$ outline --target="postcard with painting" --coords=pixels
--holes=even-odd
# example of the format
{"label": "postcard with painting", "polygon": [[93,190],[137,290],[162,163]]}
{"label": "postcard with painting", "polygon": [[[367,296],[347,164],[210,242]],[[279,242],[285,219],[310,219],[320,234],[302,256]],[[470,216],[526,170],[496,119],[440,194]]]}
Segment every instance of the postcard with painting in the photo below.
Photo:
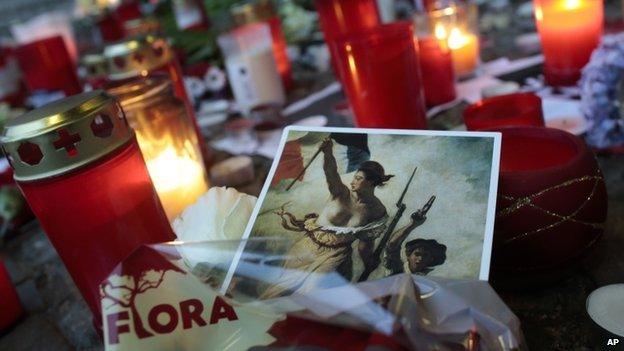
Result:
{"label": "postcard with painting", "polygon": [[[284,260],[273,264],[283,268],[286,273],[258,294],[265,298],[274,298],[323,286],[323,281],[311,277],[332,272],[353,283],[403,273],[452,278],[487,279],[491,252],[500,150],[500,135],[496,133],[372,130],[357,129],[289,127],[284,133],[279,151],[245,234],[249,238],[285,237],[292,241]],[[289,271],[305,272],[310,274],[288,275]]]}

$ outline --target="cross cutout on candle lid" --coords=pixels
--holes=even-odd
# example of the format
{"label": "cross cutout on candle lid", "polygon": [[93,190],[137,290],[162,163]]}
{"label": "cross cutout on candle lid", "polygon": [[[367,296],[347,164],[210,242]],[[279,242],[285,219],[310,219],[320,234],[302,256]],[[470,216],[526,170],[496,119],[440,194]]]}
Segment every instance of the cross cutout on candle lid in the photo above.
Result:
{"label": "cross cutout on candle lid", "polygon": [[60,129],[58,132],[60,138],[52,143],[56,150],[64,148],[69,156],[72,157],[76,155],[78,151],[77,152],[76,144],[82,140],[79,134],[71,134],[65,129]]}

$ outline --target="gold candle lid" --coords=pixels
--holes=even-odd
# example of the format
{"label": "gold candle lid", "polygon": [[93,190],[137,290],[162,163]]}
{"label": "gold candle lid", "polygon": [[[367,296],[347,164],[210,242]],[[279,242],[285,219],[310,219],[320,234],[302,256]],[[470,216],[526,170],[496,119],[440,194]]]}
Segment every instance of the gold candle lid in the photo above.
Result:
{"label": "gold candle lid", "polygon": [[230,11],[232,18],[232,20],[236,26],[241,26],[258,22],[263,22],[275,16],[276,14],[271,2],[267,0],[258,0],[260,1],[253,2],[232,7]]}
{"label": "gold candle lid", "polygon": [[143,17],[127,21],[123,23],[124,31],[128,36],[135,36],[153,34],[160,32],[161,27],[159,22],[156,18],[150,17]]}
{"label": "gold candle lid", "polygon": [[134,135],[127,123],[122,109],[114,98],[102,91],[98,90],[72,96],[49,104],[9,121],[4,128],[0,140],[3,149],[14,171],[15,180],[27,181],[57,176],[99,160],[130,141]]}
{"label": "gold candle lid", "polygon": [[99,77],[107,75],[107,63],[102,53],[88,53],[82,56],[79,63],[81,67],[85,69],[87,77]]}
{"label": "gold candle lid", "polygon": [[163,66],[171,60],[173,56],[172,51],[166,39],[159,36],[151,35],[143,35],[124,40],[113,44],[107,45],[104,50],[104,56],[107,62],[108,72],[108,77],[112,80],[120,80],[138,76],[146,76],[149,71]]}

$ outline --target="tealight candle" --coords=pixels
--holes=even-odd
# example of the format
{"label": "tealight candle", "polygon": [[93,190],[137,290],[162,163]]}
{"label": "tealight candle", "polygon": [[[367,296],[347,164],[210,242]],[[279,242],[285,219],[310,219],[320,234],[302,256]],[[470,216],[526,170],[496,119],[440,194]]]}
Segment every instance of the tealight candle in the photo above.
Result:
{"label": "tealight candle", "polygon": [[534,0],[535,16],[542,44],[542,48],[545,58],[544,72],[547,83],[554,86],[564,86],[575,85],[580,78],[581,70],[588,62],[593,51],[598,45],[603,32],[604,4],[599,0]]}

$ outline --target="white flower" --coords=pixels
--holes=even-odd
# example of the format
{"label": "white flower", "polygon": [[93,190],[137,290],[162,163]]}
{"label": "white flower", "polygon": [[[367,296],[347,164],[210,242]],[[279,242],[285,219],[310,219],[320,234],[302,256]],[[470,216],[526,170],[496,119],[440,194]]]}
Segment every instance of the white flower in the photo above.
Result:
{"label": "white flower", "polygon": [[[205,262],[213,264],[227,264],[233,257],[239,241],[244,232],[256,202],[257,198],[237,191],[232,188],[214,187],[198,199],[196,203],[186,208],[180,216],[173,221],[173,228],[179,241],[185,242],[179,248],[186,262],[191,269],[200,262]],[[201,244],[189,244],[193,242],[204,242]]]}

